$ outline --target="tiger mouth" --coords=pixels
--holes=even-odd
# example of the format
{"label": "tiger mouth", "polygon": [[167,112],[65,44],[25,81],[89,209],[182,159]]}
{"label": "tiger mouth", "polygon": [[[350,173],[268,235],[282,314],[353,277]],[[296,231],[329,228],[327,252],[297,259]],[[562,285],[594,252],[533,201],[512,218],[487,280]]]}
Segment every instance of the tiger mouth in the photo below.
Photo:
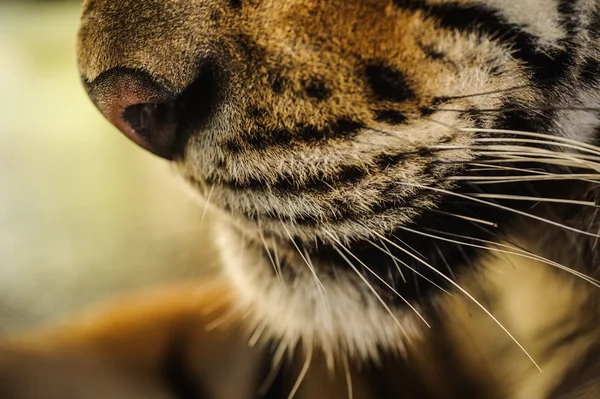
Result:
{"label": "tiger mouth", "polygon": [[[457,238],[457,234],[475,240],[495,240],[501,232],[488,227],[506,215],[492,208],[467,206],[467,211],[459,196],[469,188],[452,178],[472,173],[466,164],[476,160],[471,154],[438,152],[424,146],[408,151],[401,151],[395,156],[382,157],[377,169],[365,170],[350,169],[351,173],[320,179],[304,180],[302,185],[290,183],[295,179],[238,181],[231,176],[228,180],[221,176],[202,178],[188,170],[187,178],[214,205],[239,227],[241,234],[265,260],[267,264],[272,264],[274,274],[287,273],[293,280],[308,263],[320,275],[332,276],[360,271],[368,282],[380,293],[389,292],[388,284],[412,304],[428,301],[449,285],[449,280],[473,263],[481,254],[476,245],[456,245],[465,238]],[[360,198],[374,180],[373,202],[362,208],[351,202],[351,198]],[[413,181],[400,179],[398,173],[416,163],[425,165],[420,174],[412,176]],[[327,210],[320,213],[314,213],[316,200]],[[407,305],[388,295],[389,300],[400,308]],[[438,141],[452,145],[454,141],[443,138]],[[383,186],[374,178],[387,178]],[[483,220],[489,225],[480,225]]]}
{"label": "tiger mouth", "polygon": [[[328,242],[331,232],[377,223],[387,227],[382,231],[389,231],[397,224],[406,224],[425,211],[435,209],[442,196],[441,191],[451,189],[454,185],[450,177],[456,175],[462,167],[459,161],[456,165],[437,158],[435,152],[421,148],[410,151],[405,151],[393,156],[380,156],[374,166],[367,168],[348,166],[338,175],[320,177],[315,176],[296,184],[293,177],[284,177],[278,180],[269,182],[257,179],[251,179],[241,182],[234,179],[210,178],[198,178],[189,173],[185,173],[187,179],[211,202],[235,220],[253,228],[258,228],[266,234],[283,239],[293,238],[305,242],[312,242],[316,239]],[[404,181],[395,174],[417,162],[424,165],[420,174]],[[342,236],[343,240],[356,238]]]}

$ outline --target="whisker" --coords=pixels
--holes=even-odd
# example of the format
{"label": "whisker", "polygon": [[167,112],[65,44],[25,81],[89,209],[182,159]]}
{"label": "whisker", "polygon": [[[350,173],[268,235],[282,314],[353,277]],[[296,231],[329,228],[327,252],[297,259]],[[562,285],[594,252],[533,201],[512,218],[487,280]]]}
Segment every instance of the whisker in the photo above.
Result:
{"label": "whisker", "polygon": [[[508,179],[504,180],[490,180],[472,181],[468,181],[471,185],[475,186],[486,185],[513,184],[519,182],[525,182],[544,181],[544,179]],[[585,179],[563,179],[566,180],[574,180],[590,182],[598,184],[598,181],[592,181]],[[557,181],[560,179],[545,179],[546,181],[550,180]]]}
{"label": "whisker", "polygon": [[600,236],[597,234],[588,232],[535,215],[502,205],[481,199],[472,197],[462,194],[443,189],[416,184],[403,182],[398,182],[398,183],[406,186],[430,190],[436,192],[454,196],[493,207],[533,219],[567,230],[579,233],[587,236],[596,237]]}
{"label": "whisker", "polygon": [[377,232],[373,232],[373,233],[397,248],[432,270],[434,272],[447,281],[471,300],[489,316],[515,343],[523,352],[540,372],[542,372],[542,370],[535,360],[519,342],[498,319],[494,317],[490,311],[478,301],[467,291],[458,284],[425,261],[413,255],[408,251]]}
{"label": "whisker", "polygon": [[267,245],[266,241],[262,232],[259,228],[258,232],[265,249],[271,262],[274,271],[276,276],[280,283],[281,281],[282,283],[282,278],[279,270],[276,265],[275,260],[271,254],[271,253]]}
{"label": "whisker", "polygon": [[[565,167],[570,167],[584,169],[589,169],[597,171],[600,171],[600,165],[591,163],[573,162],[567,162],[567,160],[554,158],[553,159],[545,158],[529,158],[518,156],[512,156],[504,154],[497,154],[496,156],[503,158],[479,160],[479,162],[484,162],[492,165],[496,165],[506,163],[512,164],[523,163],[537,163],[545,165],[555,165]],[[597,182],[584,179],[572,179],[576,180],[584,181],[596,184]],[[552,172],[547,174],[553,174]]]}
{"label": "whisker", "polygon": [[208,195],[206,199],[206,203],[201,217],[200,227],[202,227],[204,223],[208,208],[210,204],[210,200],[213,193],[213,192],[215,185],[212,185]]}
{"label": "whisker", "polygon": [[318,285],[322,290],[325,294],[326,292],[325,288],[323,285],[317,275],[315,270],[312,265],[304,255],[299,247],[293,238],[291,234],[285,225],[283,221],[280,221],[282,226],[289,238],[292,243],[298,252],[300,256],[304,261],[313,275]]}
{"label": "whisker", "polygon": [[287,344],[284,343],[284,341],[280,341],[272,360],[271,367],[268,374],[258,390],[258,396],[263,397],[267,395],[280,371],[283,363],[283,357],[287,348]]}
{"label": "whisker", "polygon": [[448,271],[453,279],[456,280],[456,277],[451,267],[442,251],[439,246],[438,243],[435,243],[435,248],[438,255],[442,260]]}
{"label": "whisker", "polygon": [[490,91],[471,94],[462,95],[454,96],[444,96],[440,98],[441,101],[448,100],[453,100],[471,98],[483,96],[487,95],[507,93],[513,91],[521,90],[526,89],[532,87],[529,85],[519,85],[517,86],[513,86],[509,88]]}
{"label": "whisker", "polygon": [[349,362],[347,354],[343,354],[341,358],[343,363],[344,371],[345,375],[348,394],[348,399],[353,399],[354,395],[353,394],[353,386],[351,373],[349,365]]}
{"label": "whisker", "polygon": [[[383,252],[386,252],[392,259],[401,264],[410,270],[415,274],[423,279],[450,296],[454,297],[454,295],[422,274],[400,259],[394,256],[389,250],[387,251],[382,248],[372,241],[367,239],[366,241],[376,248]],[[381,240],[379,241],[384,244]]]}
{"label": "whisker", "polygon": [[551,174],[549,175],[523,176],[516,175],[514,176],[470,176],[466,175],[458,176],[449,176],[448,179],[458,181],[470,181],[474,182],[483,181],[493,182],[496,181],[500,182],[507,181],[537,181],[560,180],[579,180],[583,179],[595,181],[594,179],[600,179],[600,174]]}
{"label": "whisker", "polygon": [[441,214],[447,216],[453,217],[473,222],[478,223],[492,227],[497,227],[497,223],[492,222],[476,218],[458,214],[443,211],[435,209],[431,209],[430,212]]}
{"label": "whisker", "polygon": [[249,347],[254,347],[258,343],[264,332],[266,328],[266,324],[264,323],[260,323],[256,328],[254,332],[250,338],[248,342]]}
{"label": "whisker", "polygon": [[[510,254],[538,261],[546,264],[567,272],[583,279],[589,283],[600,288],[600,281],[583,273],[559,263],[527,250],[519,246],[512,242],[508,241],[511,245],[500,243],[479,238],[466,236],[454,233],[446,232],[428,228],[424,229],[438,234],[442,234],[453,237],[470,240],[509,249],[518,251],[520,253],[512,253]],[[464,244],[468,246],[468,243]]]}
{"label": "whisker", "polygon": [[[474,155],[487,156],[498,156],[517,155],[522,156],[527,155],[537,157],[543,156],[556,158],[562,160],[559,162],[554,161],[550,163],[564,166],[583,167],[600,171],[600,157],[593,155],[589,155],[571,152],[567,153],[563,151],[554,151],[544,148],[526,146],[490,145],[434,145],[426,147],[430,151],[442,151],[463,149],[464,150],[475,150],[479,151]],[[556,141],[538,141],[541,143],[562,147],[566,147],[589,153],[600,155],[600,148],[594,146],[568,139],[560,138],[556,138]],[[477,132],[514,133],[520,133],[518,131],[491,129],[457,129],[453,126],[430,118],[424,118],[439,124],[450,129],[455,129],[458,131]],[[548,135],[533,133],[529,133],[529,137],[542,137],[546,138]],[[388,131],[381,129],[373,128],[374,130],[386,133],[393,133],[393,131]],[[517,139],[513,139],[513,142],[524,142]],[[489,138],[490,142],[499,140]],[[532,160],[532,162],[542,162],[539,160]],[[564,160],[569,160],[574,163],[568,163]],[[528,142],[537,142],[535,139]],[[490,154],[489,151],[496,151]],[[482,152],[483,149],[488,152]]]}
{"label": "whisker", "polygon": [[427,259],[427,257],[418,251],[413,247],[408,244],[401,239],[393,235],[392,236],[393,238],[397,240],[402,244],[405,246],[415,254],[419,256],[424,259]]}
{"label": "whisker", "polygon": [[391,259],[392,259],[396,269],[400,275],[404,283],[407,283],[407,281],[401,269],[399,264],[395,258],[392,255],[386,244],[380,241],[383,246],[384,247],[386,252],[390,255]]}
{"label": "whisker", "polygon": [[559,142],[569,143],[579,147],[586,148],[593,151],[600,153],[600,147],[594,145],[560,136],[557,136],[545,133],[530,132],[515,130],[493,129],[467,128],[459,128],[456,130],[463,132],[485,133],[494,134],[500,134],[519,135],[527,137],[543,138]]}
{"label": "whisker", "polygon": [[321,286],[324,293],[325,292],[326,294],[326,290],[324,287],[321,283],[319,278],[317,277],[316,272],[316,268],[315,268],[311,258],[306,248],[303,248],[304,257],[309,265],[310,268],[314,276],[317,280]]}
{"label": "whisker", "polygon": [[484,171],[495,170],[508,171],[512,171],[525,173],[545,175],[552,175],[553,173],[544,170],[534,169],[529,169],[513,167],[501,165],[480,163],[472,162],[467,163],[467,165],[481,167],[481,169],[472,169],[473,171],[477,170]]}
{"label": "whisker", "polygon": [[[594,153],[600,153],[600,148],[596,146],[568,138],[542,133],[521,131],[517,130],[491,129],[479,128],[458,128],[452,125],[430,118],[425,119],[450,129],[453,129],[460,132],[467,132],[495,134],[503,134],[520,135],[526,137],[542,138],[552,140],[552,143],[560,142],[570,144],[575,146],[582,150],[586,149]],[[569,158],[563,152],[560,156],[561,162],[552,161],[549,163],[566,166],[579,166],[582,164],[594,170],[600,170],[600,165],[581,161],[581,154],[570,154]],[[434,149],[441,150],[466,149],[470,150],[480,146],[433,146],[427,148],[432,150]],[[563,161],[566,158],[573,160],[576,164],[568,164]],[[524,146],[518,146],[518,150],[523,151]],[[534,160],[534,162],[542,162],[546,160]],[[559,153],[550,151],[550,153],[558,154]],[[582,159],[587,159],[584,155]],[[573,155],[579,155],[574,158]],[[492,155],[499,155],[497,154],[489,154]],[[490,147],[485,148],[490,149]],[[501,149],[500,151],[505,151]]]}
{"label": "whisker", "polygon": [[277,268],[279,276],[280,276],[282,280],[283,282],[283,274],[281,265],[281,261],[279,255],[277,244],[276,242],[273,242],[273,254],[276,268]]}
{"label": "whisker", "polygon": [[406,231],[423,236],[436,239],[438,240],[485,250],[512,255],[539,261],[567,272],[599,288],[600,288],[600,282],[580,272],[556,262],[550,260],[538,255],[522,249],[504,244],[476,238],[463,236],[431,229],[425,229],[440,234],[445,234],[466,239],[470,239],[476,241],[511,249],[519,252],[504,250],[496,248],[491,248],[487,246],[470,243],[451,239],[401,226],[400,228]]}
{"label": "whisker", "polygon": [[600,157],[578,153],[568,153],[560,151],[553,151],[546,149],[544,149],[520,146],[496,145],[483,146],[479,145],[470,149],[475,150],[477,155],[503,155],[510,155],[540,157],[569,160],[578,163],[591,163],[597,166],[600,161]]}
{"label": "whisker", "polygon": [[[582,160],[577,160],[569,162],[570,160],[563,157],[544,158],[537,154],[531,157],[527,157],[528,154],[521,153],[514,155],[504,152],[475,153],[474,155],[485,156],[485,158],[477,159],[476,163],[484,164],[491,167],[493,165],[499,168],[503,168],[502,164],[515,164],[522,163],[531,164],[535,163],[544,166],[554,165],[569,168],[588,169],[600,172],[600,163],[598,163]],[[474,161],[461,161],[439,160],[435,163],[442,164],[472,165]],[[520,169],[515,169],[522,172],[535,173],[540,169]],[[429,150],[436,151],[454,150],[458,148],[435,149],[429,148]],[[554,174],[550,172],[543,172],[547,174]],[[470,150],[470,148],[465,148]]]}
{"label": "whisker", "polygon": [[512,145],[449,145],[446,144],[442,145],[435,145],[427,147],[428,150],[455,150],[459,149],[466,150],[475,150],[480,155],[503,155],[505,154],[514,155],[547,156],[545,157],[564,159],[575,161],[600,161],[600,157],[596,156],[577,153],[568,153],[560,151],[554,151],[547,149],[536,147],[532,147]]}
{"label": "whisker", "polygon": [[[389,289],[417,314],[418,317],[430,328],[429,324],[412,304],[408,301],[400,294],[387,282],[376,273],[369,267],[360,259],[351,252],[351,251],[338,241],[335,242],[343,249],[354,259],[360,264],[371,274],[376,278]],[[331,238],[336,240],[332,235]]]}
{"label": "whisker", "polygon": [[590,153],[595,155],[600,156],[600,151],[583,147],[584,146],[554,141],[542,140],[531,139],[511,138],[476,138],[473,142],[480,143],[496,143],[500,142],[513,143],[534,144],[547,145],[557,146],[563,148],[569,148]]}
{"label": "whisker", "polygon": [[303,366],[300,372],[299,376],[290,393],[288,397],[288,399],[293,399],[296,394],[306,375],[308,371],[311,364],[313,352],[312,347],[308,352],[307,357]]}
{"label": "whisker", "polygon": [[[360,272],[356,267],[339,249],[336,245],[333,245],[333,248],[352,269],[357,275],[365,284],[390,315],[395,322],[399,327],[402,332],[406,335],[406,331],[402,325],[385,302],[369,282]],[[327,234],[331,234],[330,233],[326,231]]]}
{"label": "whisker", "polygon": [[511,108],[491,108],[473,109],[475,108],[467,109],[441,108],[438,107],[428,108],[428,110],[438,112],[472,113],[472,114],[483,113],[506,113],[519,112],[534,111],[538,112],[555,111],[573,111],[596,112],[600,111],[600,107],[570,107],[564,106],[562,107],[527,107],[519,108],[515,107]]}
{"label": "whisker", "polygon": [[513,200],[522,201],[543,202],[558,203],[578,205],[598,208],[599,206],[592,201],[572,200],[567,199],[555,198],[534,197],[513,195],[501,194],[472,193],[464,193],[467,195],[478,198],[501,199]]}

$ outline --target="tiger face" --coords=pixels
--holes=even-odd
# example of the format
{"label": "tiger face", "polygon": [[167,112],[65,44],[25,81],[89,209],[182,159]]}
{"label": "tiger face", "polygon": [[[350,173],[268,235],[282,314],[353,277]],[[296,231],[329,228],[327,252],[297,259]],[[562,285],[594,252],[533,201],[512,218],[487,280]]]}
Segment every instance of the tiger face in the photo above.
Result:
{"label": "tiger face", "polygon": [[[532,199],[565,190],[567,200],[593,194],[587,181],[538,178],[570,168],[589,168],[576,154],[582,147],[568,140],[593,143],[599,118],[574,106],[599,101],[594,81],[597,62],[590,51],[579,50],[595,39],[587,30],[595,21],[583,17],[597,2],[482,0],[121,0],[86,0],[78,40],[79,67],[86,90],[101,112],[136,144],[175,163],[179,171],[222,216],[228,226],[218,234],[223,244],[226,270],[238,288],[243,304],[260,330],[284,339],[373,356],[382,348],[401,350],[421,333],[441,296],[462,291],[461,279],[478,273],[487,245],[519,234],[525,222],[531,237],[538,231],[561,231],[564,220],[545,223],[557,209],[541,205],[532,210]],[[589,220],[566,205],[569,217],[581,224]],[[569,225],[567,231],[580,232],[580,225]]]}

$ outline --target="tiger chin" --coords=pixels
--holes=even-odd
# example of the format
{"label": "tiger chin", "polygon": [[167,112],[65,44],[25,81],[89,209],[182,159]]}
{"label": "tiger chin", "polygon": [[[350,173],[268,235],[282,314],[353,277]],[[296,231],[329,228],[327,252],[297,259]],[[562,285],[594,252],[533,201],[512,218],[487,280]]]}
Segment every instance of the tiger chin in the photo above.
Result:
{"label": "tiger chin", "polygon": [[596,0],[284,0],[86,0],[76,46],[82,83],[93,102],[109,121],[137,145],[169,161],[218,216],[214,234],[222,249],[223,273],[212,279],[123,298],[108,308],[73,320],[69,325],[6,339],[0,359],[0,393],[3,398],[101,397],[188,398],[597,398],[600,394],[600,343],[598,263],[598,188],[600,116],[600,2]]}

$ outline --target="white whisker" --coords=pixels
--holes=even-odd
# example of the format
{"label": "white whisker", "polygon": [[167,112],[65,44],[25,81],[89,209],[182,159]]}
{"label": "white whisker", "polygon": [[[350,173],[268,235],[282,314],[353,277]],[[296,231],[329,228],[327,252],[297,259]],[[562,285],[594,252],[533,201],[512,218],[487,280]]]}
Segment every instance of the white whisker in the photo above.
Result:
{"label": "white whisker", "polygon": [[514,155],[521,156],[544,157],[568,160],[578,163],[585,164],[590,164],[598,167],[599,157],[575,153],[569,153],[546,150],[520,146],[503,146],[499,145],[491,146],[480,146],[467,146],[463,149],[477,150],[476,155],[491,156],[495,155],[497,156]]}
{"label": "white whisker", "polygon": [[382,235],[376,232],[372,232],[381,239],[386,241],[400,250],[410,256],[430,269],[442,278],[446,280],[471,300],[489,316],[515,343],[524,353],[541,373],[542,372],[541,368],[529,353],[498,319],[495,318],[489,310],[478,301],[468,292],[458,284],[431,265],[416,256],[413,255],[408,251]]}
{"label": "white whisker", "polygon": [[300,372],[299,376],[290,393],[288,397],[288,399],[293,399],[296,394],[306,375],[308,371],[311,364],[312,359],[312,355],[313,353],[311,348],[308,352],[305,362]]}
{"label": "white whisker", "polygon": [[466,175],[458,176],[451,176],[447,179],[458,181],[488,181],[492,182],[513,181],[538,181],[561,180],[577,180],[586,179],[591,180],[596,179],[600,179],[600,174],[550,174],[552,175],[521,176],[517,175],[513,176],[470,176]]}
{"label": "white whisker", "polygon": [[592,201],[572,200],[567,199],[555,198],[534,197],[502,194],[471,193],[464,193],[467,195],[478,198],[498,199],[502,199],[522,201],[542,202],[559,203],[586,206],[598,208],[598,205]]}
{"label": "white whisker", "polygon": [[486,163],[482,163],[486,161],[484,160],[479,163],[474,162],[470,163],[467,163],[467,165],[480,167],[480,169],[470,169],[476,171],[488,171],[495,170],[508,171],[512,171],[526,173],[541,175],[552,175],[553,173],[538,169],[531,169],[512,167],[501,165]]}
{"label": "white whisker", "polygon": [[514,130],[490,129],[468,128],[459,128],[458,131],[465,132],[481,133],[500,134],[504,134],[519,135],[527,137],[532,137],[548,139],[550,140],[572,144],[579,147],[588,149],[598,153],[600,156],[600,147],[564,137],[549,134]]}
{"label": "white whisker", "polygon": [[257,393],[259,397],[263,397],[267,395],[269,390],[272,386],[280,370],[283,363],[283,357],[287,348],[287,346],[282,339],[280,342],[272,360],[271,367],[267,376],[259,388]]}
{"label": "white whisker", "polygon": [[279,282],[282,282],[282,279],[281,274],[269,249],[263,234],[261,230],[259,228],[258,232],[262,242],[270,260],[273,267],[273,269]]}
{"label": "white whisker", "polygon": [[474,244],[468,242],[455,240],[401,226],[400,228],[406,231],[416,234],[439,240],[480,249],[517,256],[542,262],[567,272],[599,288],[600,288],[600,282],[584,274],[573,269],[535,254],[517,247],[513,247],[508,245],[485,240],[448,233],[443,232],[431,229],[426,229],[440,234],[445,234],[465,239],[469,239],[480,242],[483,242],[489,245],[495,245],[501,247],[508,248],[515,251],[504,250],[481,245]]}
{"label": "white whisker", "polygon": [[440,248],[438,244],[439,243],[435,243],[435,247],[436,251],[443,262],[451,277],[455,280],[456,280],[456,276],[454,273],[443,252]]}
{"label": "white whisker", "polygon": [[454,196],[472,201],[500,209],[536,220],[568,230],[592,237],[599,237],[598,234],[585,231],[572,227],[535,215],[505,206],[477,198],[475,198],[462,194],[443,189],[436,188],[417,184],[402,182],[397,183],[406,186],[430,190],[436,192]]}
{"label": "white whisker", "polygon": [[254,347],[258,343],[264,332],[266,328],[266,324],[264,323],[260,323],[256,328],[254,332],[250,338],[248,342],[249,347]]}
{"label": "white whisker", "polygon": [[481,159],[477,161],[489,165],[507,163],[511,164],[520,163],[537,163],[545,166],[548,165],[552,165],[592,170],[600,172],[600,164],[581,161],[574,162],[560,158],[537,158],[525,157],[521,155],[516,156],[503,153],[498,153],[493,155],[496,158]]}
{"label": "white whisker", "polygon": [[554,151],[549,149],[534,147],[514,145],[493,145],[489,144],[485,145],[480,144],[470,145],[461,145],[444,144],[426,147],[430,150],[442,151],[447,150],[461,150],[476,151],[473,155],[486,156],[499,156],[514,155],[534,157],[545,157],[571,161],[585,165],[594,165],[596,170],[599,166],[600,156],[582,154],[573,152]]}
{"label": "white whisker", "polygon": [[478,223],[492,227],[497,227],[497,223],[492,222],[480,219],[467,216],[448,212],[438,210],[434,209],[429,210],[434,213],[436,213],[461,219],[473,222]]}
{"label": "white whisker", "polygon": [[283,274],[281,265],[281,261],[279,255],[278,247],[276,242],[274,242],[273,245],[273,254],[276,268],[277,268],[279,275],[283,282]]}
{"label": "white whisker", "polygon": [[[600,149],[597,150],[586,148],[580,145],[571,144],[554,141],[542,140],[529,139],[509,138],[478,138],[474,140],[477,143],[496,143],[500,142],[513,143],[534,144],[549,145],[573,149],[580,151],[586,152],[600,156]],[[527,146],[522,146],[526,148],[532,148]]]}
{"label": "white whisker", "polygon": [[[394,256],[389,250],[387,251],[382,248],[372,241],[367,239],[366,241],[376,248],[383,252],[387,252],[387,253],[395,262],[399,262],[404,266],[423,279],[450,296],[454,296],[453,294],[434,282],[400,259]],[[383,246],[384,243],[380,240]]]}
{"label": "white whisker", "polygon": [[395,258],[392,255],[389,249],[385,244],[385,243],[380,241],[383,246],[385,249],[385,250],[390,256],[394,264],[396,269],[400,275],[404,283],[407,283],[407,281],[401,269],[399,264]]}
{"label": "white whisker", "polygon": [[351,373],[349,365],[349,361],[346,353],[341,356],[342,359],[346,381],[347,388],[348,394],[348,399],[353,399],[354,395],[353,394],[353,386]]}
{"label": "white whisker", "polygon": [[400,294],[388,283],[376,273],[361,260],[351,252],[351,251],[338,241],[336,241],[339,247],[343,249],[354,259],[360,264],[371,274],[376,278],[402,300],[406,305],[410,307],[425,324],[426,326],[430,328],[429,324],[412,304],[408,301]]}
{"label": "white whisker", "polygon": [[283,222],[282,220],[281,224],[283,228],[288,236],[291,242],[298,252],[300,256],[304,261],[313,275],[314,278],[318,285],[324,293],[326,292],[325,288],[320,280],[317,275],[315,270],[313,266],[309,261],[304,255],[302,251],[297,244],[293,238],[291,234]]}
{"label": "white whisker", "polygon": [[208,195],[206,199],[206,203],[201,217],[200,227],[202,227],[204,223],[208,208],[210,204],[210,200],[213,193],[213,192],[215,185],[212,185]]}
{"label": "white whisker", "polygon": [[[406,331],[400,322],[385,302],[369,282],[360,272],[356,267],[339,249],[336,245],[333,245],[333,248],[352,269],[356,274],[365,284],[375,297],[382,305],[386,310],[394,321],[399,327],[402,332],[406,335]],[[338,241],[332,235],[330,236],[336,241]],[[330,234],[329,231],[325,233]]]}

